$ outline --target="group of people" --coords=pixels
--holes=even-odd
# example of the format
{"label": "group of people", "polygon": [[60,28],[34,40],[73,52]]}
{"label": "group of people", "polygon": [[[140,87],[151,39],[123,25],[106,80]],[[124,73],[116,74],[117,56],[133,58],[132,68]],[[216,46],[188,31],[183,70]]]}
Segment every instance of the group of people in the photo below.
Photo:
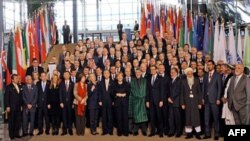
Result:
{"label": "group of people", "polygon": [[[92,135],[100,134],[96,130],[101,120],[102,128],[102,135],[113,135],[113,129],[116,128],[118,136],[129,136],[129,133],[137,137],[140,129],[143,136],[147,136],[151,137],[157,135],[162,138],[165,134],[169,137],[180,137],[185,130],[186,135],[186,139],[193,138],[193,134],[199,140],[204,133],[204,139],[211,139],[211,127],[214,131],[214,139],[218,140],[223,133],[225,124],[235,125],[241,125],[250,124],[250,112],[249,108],[250,95],[249,78],[244,72],[244,66],[237,63],[234,67],[221,61],[214,62],[209,55],[205,55],[194,47],[190,47],[187,43],[182,47],[178,46],[178,42],[174,39],[172,34],[166,33],[161,37],[159,31],[153,35],[148,29],[146,37],[140,38],[139,32],[135,32],[135,38],[128,42],[126,33],[122,33],[122,40],[118,43],[114,43],[112,37],[109,37],[106,44],[98,39],[92,41],[89,39],[79,41],[73,53],[67,51],[66,46],[62,46],[62,52],[58,58],[52,57],[51,61],[46,68],[42,68],[39,64],[38,60],[34,58],[32,64],[27,70],[24,84],[16,73],[11,75],[12,83],[6,87],[5,96],[5,106],[8,113],[9,131],[9,135],[11,139],[20,137],[19,131],[22,126],[23,136],[33,136],[34,130],[37,126],[39,136],[44,133],[48,134],[58,135],[62,123],[62,130],[61,135],[73,135],[73,124],[76,129],[76,134],[80,136],[84,135],[85,131],[85,125],[89,126]],[[52,70],[51,65],[57,66]]]}

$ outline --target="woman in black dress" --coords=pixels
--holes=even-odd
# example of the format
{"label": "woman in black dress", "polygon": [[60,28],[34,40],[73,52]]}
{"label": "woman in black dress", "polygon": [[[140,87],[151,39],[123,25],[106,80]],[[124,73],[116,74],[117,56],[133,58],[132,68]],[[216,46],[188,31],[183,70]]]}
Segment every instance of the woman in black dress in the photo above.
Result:
{"label": "woman in black dress", "polygon": [[58,135],[60,124],[60,118],[61,112],[59,96],[59,76],[57,75],[53,75],[50,86],[48,95],[47,96],[47,101],[48,111],[51,118],[52,126],[52,135]]}
{"label": "woman in black dress", "polygon": [[129,135],[128,115],[128,99],[130,91],[129,85],[128,83],[124,81],[123,77],[124,77],[122,72],[121,72],[117,74],[117,81],[114,88],[114,104],[116,113],[117,125],[117,135],[120,136],[122,135],[127,136]]}

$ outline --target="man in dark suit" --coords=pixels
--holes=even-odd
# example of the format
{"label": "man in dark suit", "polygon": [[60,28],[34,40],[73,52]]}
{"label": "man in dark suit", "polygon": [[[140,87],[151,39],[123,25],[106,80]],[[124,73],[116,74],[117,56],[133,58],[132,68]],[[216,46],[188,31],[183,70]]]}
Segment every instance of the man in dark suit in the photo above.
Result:
{"label": "man in dark suit", "polygon": [[116,60],[115,52],[115,48],[110,48],[109,54],[110,62],[111,65],[114,65]]}
{"label": "man in dark suit", "polygon": [[139,29],[139,25],[135,19],[134,31],[138,31]]}
{"label": "man in dark suit", "polygon": [[32,82],[32,77],[28,75],[27,77],[26,75],[26,84],[23,88],[22,95],[24,104],[23,107],[23,136],[24,136],[28,135],[28,128],[29,126],[28,119],[30,119],[30,124],[29,135],[31,136],[33,136],[34,126],[35,114],[36,110],[36,106],[38,95],[38,91],[36,85],[35,86]]}
{"label": "man in dark suit", "polygon": [[214,124],[214,140],[218,140],[219,138],[219,109],[221,92],[222,86],[221,75],[215,71],[215,64],[213,60],[209,60],[207,63],[208,73],[204,75],[203,84],[203,96],[205,107],[205,135],[204,139],[206,139],[211,138],[210,125],[210,119],[211,113],[213,118]]}
{"label": "man in dark suit", "polygon": [[50,82],[47,79],[47,73],[43,72],[40,77],[41,81],[40,80],[37,84],[38,94],[37,107],[38,105],[38,129],[39,131],[37,135],[42,135],[43,133],[43,124],[45,120],[45,131],[46,135],[49,135],[50,126],[49,122],[49,118],[47,106],[46,102],[47,100],[48,91],[50,86]]}
{"label": "man in dark suit", "polygon": [[113,82],[110,78],[110,73],[108,70],[104,70],[103,75],[104,75],[104,79],[102,79],[102,80],[99,84],[99,104],[101,108],[102,118],[102,128],[103,132],[102,135],[110,134],[111,136],[113,133],[113,120],[112,109],[113,97],[114,80]]}
{"label": "man in dark suit", "polygon": [[67,22],[65,19],[64,24],[62,28],[63,32],[63,34],[64,44],[68,44],[70,39],[69,40],[70,36],[70,28],[68,24],[67,26]]}
{"label": "man in dark suit", "polygon": [[84,69],[80,68],[80,64],[79,61],[75,60],[77,61],[74,61],[74,68],[76,71],[76,75],[77,81],[80,75],[81,73],[82,75],[83,70]]}
{"label": "man in dark suit", "polygon": [[117,28],[120,41],[122,40],[122,36],[123,24],[122,25],[120,20],[119,19],[119,24],[117,24]]}
{"label": "man in dark suit", "polygon": [[250,112],[249,114],[250,105],[249,100],[250,102],[250,79],[243,73],[244,71],[244,66],[241,64],[237,64],[235,67],[235,75],[231,78],[229,90],[228,88],[229,95],[228,93],[228,106],[231,111],[232,111],[236,126],[237,125],[249,125],[250,123]]}
{"label": "man in dark suit", "polygon": [[39,64],[37,59],[35,57],[32,61],[32,66],[28,67],[26,71],[26,77],[28,75],[32,76],[33,71],[34,72],[38,72],[40,76],[40,74],[45,71],[44,70],[42,67],[38,66]]}
{"label": "man in dark suit", "polygon": [[114,42],[113,44],[113,39],[111,35],[109,38],[108,36],[108,40],[107,43],[104,47],[108,49],[108,53],[110,49],[110,48],[114,48],[115,46]]}
{"label": "man in dark suit", "polygon": [[163,124],[164,134],[167,135],[168,133],[169,128],[168,119],[168,103],[167,99],[168,99],[170,91],[169,84],[170,81],[168,76],[166,75],[165,70],[165,66],[162,64],[158,66],[159,74],[159,76],[163,77],[162,78],[162,82],[164,87],[163,90],[164,88],[163,101],[163,119],[164,119],[163,123],[164,125]]}
{"label": "man in dark suit", "polygon": [[70,72],[66,71],[63,75],[64,79],[61,83],[59,87],[60,106],[62,109],[63,126],[63,130],[61,135],[63,136],[67,134],[67,132],[71,135],[73,135],[72,126],[72,116],[73,100],[73,90],[74,86],[73,82],[70,81]]}
{"label": "man in dark suit", "polygon": [[87,62],[85,59],[85,56],[82,54],[79,55],[79,61],[78,59],[79,63],[79,67],[82,69],[86,67],[88,63]]}
{"label": "man in dark suit", "polygon": [[180,105],[181,87],[180,89],[181,83],[181,79],[182,78],[178,77],[178,69],[175,67],[173,67],[170,71],[171,79],[172,77],[171,83],[169,83],[170,91],[168,99],[169,107],[169,131],[168,136],[170,137],[174,136],[175,133],[177,138],[181,136],[181,121]]}
{"label": "man in dark suit", "polygon": [[146,105],[150,110],[151,133],[150,133],[149,137],[151,137],[155,135],[156,133],[156,128],[160,137],[163,137],[163,132],[162,115],[163,101],[164,89],[162,84],[162,78],[157,74],[157,70],[156,66],[152,66],[150,67],[151,75],[152,75],[150,80],[148,83],[149,92],[147,95],[146,101]]}
{"label": "man in dark suit", "polygon": [[22,98],[22,94],[21,89],[18,85],[18,76],[15,74],[14,73],[11,77],[12,83],[7,86],[6,89],[4,97],[5,99],[5,103],[6,111],[8,115],[8,122],[9,136],[12,141],[15,138],[20,138],[19,132],[21,125],[21,116]]}

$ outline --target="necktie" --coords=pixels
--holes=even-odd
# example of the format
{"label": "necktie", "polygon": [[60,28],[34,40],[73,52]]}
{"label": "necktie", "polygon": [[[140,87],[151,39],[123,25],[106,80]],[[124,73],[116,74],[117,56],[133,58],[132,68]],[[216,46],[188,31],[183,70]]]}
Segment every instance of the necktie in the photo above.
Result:
{"label": "necktie", "polygon": [[108,91],[108,80],[106,80],[105,87],[106,87],[106,91]]}
{"label": "necktie", "polygon": [[42,87],[44,93],[45,88],[45,84],[46,83],[42,82]]}
{"label": "necktie", "polygon": [[37,72],[37,67],[36,68],[35,66],[34,71]]}
{"label": "necktie", "polygon": [[211,81],[212,77],[212,73],[210,71],[209,76],[209,83]]}
{"label": "necktie", "polygon": [[154,85],[155,79],[154,75],[152,78],[151,85]]}
{"label": "necktie", "polygon": [[68,82],[66,82],[66,90],[68,93],[68,89],[69,85]]}

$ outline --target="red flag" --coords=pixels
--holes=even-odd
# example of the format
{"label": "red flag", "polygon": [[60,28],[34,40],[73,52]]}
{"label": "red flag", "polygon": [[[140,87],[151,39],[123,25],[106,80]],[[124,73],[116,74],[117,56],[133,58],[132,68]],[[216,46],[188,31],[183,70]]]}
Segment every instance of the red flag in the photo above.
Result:
{"label": "red flag", "polygon": [[41,35],[41,43],[40,41],[41,45],[41,62],[43,63],[46,59],[46,51],[45,38],[44,33],[45,35],[44,22],[44,16],[42,12],[40,12],[40,27],[41,33],[40,31]]}
{"label": "red flag", "polygon": [[32,59],[31,58],[31,62],[33,58],[39,59],[38,60],[38,62],[42,62],[40,60],[39,54],[38,39],[38,34],[37,29],[38,25],[36,24],[38,24],[37,20],[37,16],[35,16],[34,19],[34,21],[32,25],[34,26],[30,28],[32,28],[33,40],[33,44],[34,42],[33,46],[34,44],[33,55],[34,55]]}
{"label": "red flag", "polygon": [[166,20],[165,7],[164,5],[161,5],[160,16],[161,31],[161,35],[162,37],[165,32],[166,34]]}
{"label": "red flag", "polygon": [[19,26],[17,26],[15,34],[15,35],[14,39],[15,37],[14,43],[15,41],[15,46],[16,50],[15,51],[17,66],[17,74],[21,76],[21,79],[23,83],[25,79],[25,65],[24,61],[25,61],[23,58],[23,51],[22,40],[21,31]]}
{"label": "red flag", "polygon": [[145,12],[145,8],[143,4],[141,6],[141,22],[140,26],[141,30],[140,28],[140,35],[142,39],[146,34],[146,21]]}
{"label": "red flag", "polygon": [[7,85],[11,83],[11,74],[8,68],[6,61],[6,57],[7,55],[5,51],[2,51],[1,56],[1,63],[2,61],[3,70],[5,71],[6,77],[6,83]]}

